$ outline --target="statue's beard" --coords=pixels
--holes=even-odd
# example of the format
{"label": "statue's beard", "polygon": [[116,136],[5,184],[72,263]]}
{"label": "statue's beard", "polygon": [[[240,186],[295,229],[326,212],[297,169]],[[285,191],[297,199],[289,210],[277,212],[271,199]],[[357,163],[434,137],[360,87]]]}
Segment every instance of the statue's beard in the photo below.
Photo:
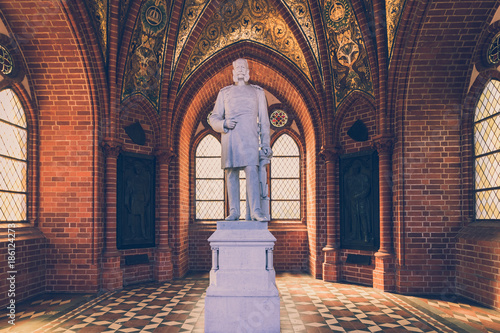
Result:
{"label": "statue's beard", "polygon": [[[233,70],[233,81],[236,83],[238,83],[239,79],[238,81],[238,76]],[[248,82],[250,77],[248,72],[247,72],[244,77],[244,82],[246,83]]]}

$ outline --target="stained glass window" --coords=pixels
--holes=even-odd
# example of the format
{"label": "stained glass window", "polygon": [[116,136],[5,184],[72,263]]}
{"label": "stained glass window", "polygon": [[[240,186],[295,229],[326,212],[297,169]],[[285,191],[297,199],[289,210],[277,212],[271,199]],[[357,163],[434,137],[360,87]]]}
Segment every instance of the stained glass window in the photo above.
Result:
{"label": "stained glass window", "polygon": [[4,75],[8,75],[12,72],[14,67],[12,57],[10,53],[8,51],[4,46],[0,45],[0,70]]}
{"label": "stained glass window", "polygon": [[292,137],[287,134],[282,134],[275,142],[272,147],[273,153],[273,157],[271,160],[271,219],[277,219],[300,220],[300,199],[301,195],[300,176],[300,155],[298,146]]}
{"label": "stained glass window", "polygon": [[4,222],[9,221],[27,221],[27,146],[28,138],[26,116],[19,100],[12,90],[7,89],[0,92],[0,221]]}
{"label": "stained glass window", "polygon": [[487,53],[488,62],[492,64],[497,65],[500,61],[500,33],[497,33],[490,43]]}
{"label": "stained glass window", "polygon": [[221,167],[221,147],[220,143],[214,136],[209,134],[202,139],[198,145],[195,156],[196,189],[196,219],[201,220],[220,220],[224,218],[224,173]]}
{"label": "stained glass window", "polygon": [[273,111],[270,117],[270,121],[273,126],[278,127],[282,127],[286,125],[288,121],[288,117],[287,113],[282,110],[278,110],[280,109]]}
{"label": "stained glass window", "polygon": [[475,176],[475,212],[476,220],[500,220],[500,81],[495,80],[491,80],[484,89],[477,103],[475,112],[474,123]]}

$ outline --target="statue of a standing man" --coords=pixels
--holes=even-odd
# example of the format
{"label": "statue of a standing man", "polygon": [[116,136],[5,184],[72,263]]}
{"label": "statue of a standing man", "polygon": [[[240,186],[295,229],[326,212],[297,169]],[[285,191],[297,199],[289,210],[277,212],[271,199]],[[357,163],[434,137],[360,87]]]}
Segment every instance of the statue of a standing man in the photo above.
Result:
{"label": "statue of a standing man", "polygon": [[270,126],[267,108],[267,103],[264,91],[261,87],[249,84],[249,70],[247,60],[238,58],[233,64],[233,79],[235,84],[221,89],[218,95],[213,112],[209,119],[211,125],[214,130],[221,133],[222,149],[221,159],[222,167],[225,171],[228,194],[230,213],[226,220],[238,220],[240,216],[240,204],[239,171],[244,169],[246,176],[247,200],[252,220],[261,221],[268,221],[268,217],[262,212],[260,204],[261,191],[259,177],[259,154],[269,158],[273,155],[270,146]]}

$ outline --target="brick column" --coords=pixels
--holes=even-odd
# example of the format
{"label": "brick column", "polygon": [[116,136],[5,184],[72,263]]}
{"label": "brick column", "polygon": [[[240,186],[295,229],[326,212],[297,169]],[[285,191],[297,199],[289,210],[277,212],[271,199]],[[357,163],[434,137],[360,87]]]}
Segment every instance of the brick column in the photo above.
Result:
{"label": "brick column", "polygon": [[104,242],[105,244],[102,263],[102,285],[105,290],[115,290],[123,287],[123,274],[120,265],[121,256],[117,249],[116,241],[117,235],[116,229],[117,223],[117,159],[121,149],[120,144],[113,140],[105,140],[103,146],[105,157],[105,213]]}
{"label": "brick column", "polygon": [[169,187],[169,166],[174,156],[173,152],[170,150],[159,150],[156,155],[158,166],[157,176],[158,174],[158,195],[159,201],[157,206],[159,210],[157,214],[156,227],[156,241],[157,241],[155,253],[154,276],[156,281],[161,282],[173,279],[173,267],[171,253],[171,249],[169,245],[169,197],[168,193]]}
{"label": "brick column", "polygon": [[324,254],[323,271],[323,280],[333,282],[341,281],[341,268],[339,234],[339,184],[338,179],[339,157],[340,149],[336,147],[323,147],[320,154],[325,160],[326,168],[327,191],[326,198],[327,222],[327,244],[323,249]]}
{"label": "brick column", "polygon": [[379,162],[379,180],[380,238],[380,245],[379,249],[375,254],[375,268],[373,272],[373,287],[385,291],[393,291],[395,288],[395,258],[393,250],[392,227],[392,152],[393,146],[391,138],[386,136],[378,136],[374,138],[373,143],[378,152]]}

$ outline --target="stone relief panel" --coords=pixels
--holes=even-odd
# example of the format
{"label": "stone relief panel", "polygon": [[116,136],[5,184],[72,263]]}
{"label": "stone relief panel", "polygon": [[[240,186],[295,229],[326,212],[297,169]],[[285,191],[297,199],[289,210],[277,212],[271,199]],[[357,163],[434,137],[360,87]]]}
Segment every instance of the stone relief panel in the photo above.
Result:
{"label": "stone relief panel", "polygon": [[278,13],[277,9],[270,4],[268,0],[250,0],[246,1],[230,0],[224,0],[216,11],[205,27],[196,43],[187,63],[182,76],[181,85],[202,63],[221,50],[228,46],[241,41],[248,40],[264,45],[283,55],[292,62],[311,80],[311,76],[304,55],[291,31],[283,19]]}
{"label": "stone relief panel", "polygon": [[336,105],[339,105],[346,96],[353,90],[361,90],[373,95],[373,87],[371,75],[366,49],[360,29],[349,0],[325,0],[323,3],[323,10],[324,20],[326,27],[330,59],[334,80]]}
{"label": "stone relief panel", "polygon": [[341,247],[345,248],[363,250],[377,250],[379,243],[379,237],[378,166],[378,156],[376,151],[362,151],[357,153],[342,155],[340,158],[340,213]]}
{"label": "stone relief panel", "polygon": [[406,0],[386,0],[386,10],[387,30],[389,59],[390,57],[391,59],[393,46],[399,23],[401,15],[403,11]]}
{"label": "stone relief panel", "polygon": [[118,249],[125,249],[149,247],[155,246],[155,158],[152,156],[123,152],[118,156],[117,181],[117,245]]}
{"label": "stone relief panel", "polygon": [[170,2],[167,0],[146,0],[142,6],[134,30],[127,58],[122,89],[122,101],[128,97],[135,94],[141,94],[149,100],[155,108],[158,108],[160,95],[163,62],[165,53],[165,46],[166,32],[168,28]]}

